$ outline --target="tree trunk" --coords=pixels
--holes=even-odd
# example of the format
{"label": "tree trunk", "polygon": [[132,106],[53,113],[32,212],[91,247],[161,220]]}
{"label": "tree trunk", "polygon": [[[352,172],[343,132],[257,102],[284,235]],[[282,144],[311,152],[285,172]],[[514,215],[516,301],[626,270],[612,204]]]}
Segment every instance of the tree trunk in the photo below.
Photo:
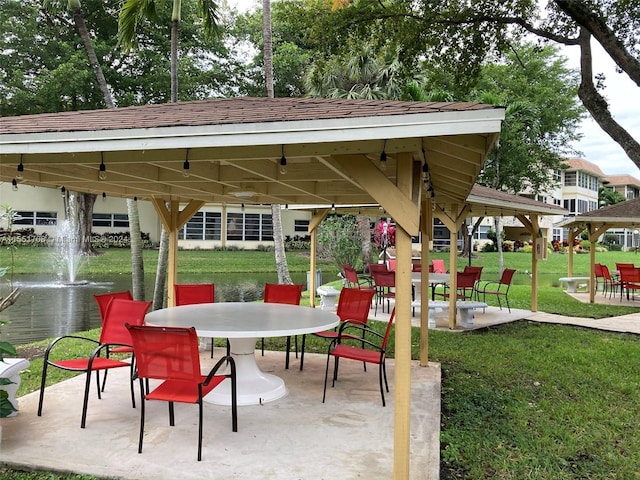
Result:
{"label": "tree trunk", "polygon": [[[287,262],[284,244],[284,237],[282,229],[281,214],[281,209],[279,204],[274,204],[271,206],[272,214],[272,222],[274,245],[275,260],[279,283],[292,283]],[[274,98],[272,54],[271,17],[270,0],[263,0],[263,20],[264,60],[266,92],[268,98]]]}
{"label": "tree trunk", "polygon": [[281,210],[280,205],[272,205],[272,222],[273,226],[274,248],[276,267],[278,275],[278,283],[292,283],[288,267],[284,245],[284,241],[282,229],[281,216]]}
{"label": "tree trunk", "polygon": [[271,15],[270,0],[263,0],[263,35],[264,53],[263,51],[264,60],[265,78],[266,94],[267,98],[275,98],[274,90],[273,67],[272,60],[273,56],[272,51],[272,40]]}
{"label": "tree trunk", "polygon": [[153,305],[153,309],[156,310],[165,307],[167,298],[166,291],[166,282],[168,263],[169,241],[169,237],[165,229],[162,228],[158,254],[158,259],[154,290]]}
{"label": "tree trunk", "polygon": [[371,245],[371,231],[370,222],[368,217],[364,215],[359,215],[357,219],[357,223],[361,240],[362,248],[362,252],[363,272],[368,273],[369,264],[373,263],[373,259]]}
{"label": "tree trunk", "polygon": [[591,49],[590,44],[591,36],[586,29],[581,28],[579,37],[579,41],[581,50],[580,62],[581,66],[581,82],[578,93],[578,96],[593,118],[608,135],[621,146],[629,158],[640,168],[640,143],[625,129],[614,119],[609,110],[609,106],[606,100],[597,90],[593,83],[592,60]]}
{"label": "tree trunk", "polygon": [[115,108],[112,96],[103,73],[90,37],[86,25],[82,12],[80,8],[73,9],[73,17],[78,33],[82,40],[90,65],[93,70],[107,108]]}
{"label": "tree trunk", "polygon": [[92,217],[93,209],[96,198],[96,194],[81,193],[77,193],[78,205],[78,222],[79,246],[78,250],[81,255],[95,255],[96,251],[93,249],[91,240],[92,230]]}
{"label": "tree trunk", "polygon": [[[171,102],[174,103],[178,101],[178,48],[179,20],[175,18],[175,13],[174,16],[171,27],[171,62],[170,66],[171,84]],[[174,2],[174,6],[179,1]]]}
{"label": "tree trunk", "polygon": [[127,205],[129,222],[132,270],[132,295],[135,300],[144,300],[145,295],[144,280],[144,273],[142,253],[142,240],[140,228],[139,215],[136,200],[127,199]]}
{"label": "tree trunk", "polygon": [[504,266],[503,246],[502,239],[502,218],[499,216],[494,216],[494,226],[496,234],[496,244],[499,256],[498,257],[498,270],[500,275],[502,274]]}

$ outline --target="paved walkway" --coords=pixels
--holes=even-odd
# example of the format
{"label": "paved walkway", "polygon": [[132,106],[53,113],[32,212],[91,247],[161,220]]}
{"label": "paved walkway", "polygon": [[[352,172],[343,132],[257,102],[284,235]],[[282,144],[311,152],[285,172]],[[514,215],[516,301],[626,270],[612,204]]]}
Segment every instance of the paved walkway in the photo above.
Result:
{"label": "paved walkway", "polygon": [[[335,388],[328,387],[326,404],[321,404],[326,356],[306,354],[304,372],[298,370],[298,361],[293,359],[289,370],[284,370],[284,355],[280,352],[265,352],[265,357],[256,354],[261,369],[283,377],[290,393],[283,399],[262,405],[239,408],[239,432],[231,432],[229,408],[205,403],[203,461],[196,462],[197,434],[197,410],[196,406],[176,405],[176,427],[168,427],[167,405],[149,401],[143,454],[137,454],[139,410],[130,408],[126,368],[109,373],[107,389],[101,401],[91,391],[86,429],[79,429],[83,380],[80,376],[47,388],[42,418],[36,416],[38,392],[21,397],[19,416],[2,420],[1,462],[28,468],[80,473],[125,480],[157,480],[219,478],[227,480],[253,480],[392,479],[394,407],[394,362],[388,360],[388,374],[391,393],[387,395],[387,407],[381,407],[376,368],[368,368],[366,373],[357,362],[341,362],[339,381]],[[411,432],[411,479],[434,480],[439,479],[440,391],[440,367],[437,363],[424,367],[412,363]],[[573,318],[513,309],[509,311],[491,307],[475,312],[474,329],[523,319],[640,334],[640,313],[604,319]],[[447,317],[445,312],[436,316],[437,329],[449,330]],[[203,365],[210,365],[207,351],[202,357]],[[389,319],[379,308],[377,320]]]}

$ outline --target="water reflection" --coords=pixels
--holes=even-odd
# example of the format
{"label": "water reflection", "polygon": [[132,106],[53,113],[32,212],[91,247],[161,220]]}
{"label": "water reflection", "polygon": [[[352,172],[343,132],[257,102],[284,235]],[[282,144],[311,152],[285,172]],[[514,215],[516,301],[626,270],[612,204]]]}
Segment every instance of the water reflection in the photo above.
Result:
{"label": "water reflection", "polygon": [[[92,295],[97,294],[131,289],[130,277],[126,275],[114,275],[97,279],[87,279],[86,283],[71,285],[56,281],[52,281],[43,276],[27,275],[16,275],[14,279],[14,285],[20,287],[21,293],[16,303],[0,313],[0,320],[9,322],[1,327],[0,338],[18,345],[99,327],[100,321],[98,310]],[[253,301],[261,298],[265,282],[277,282],[277,274],[272,274],[224,274],[217,278],[211,274],[201,275],[182,275],[177,279],[181,283],[193,283],[214,282],[216,287],[216,302],[243,301]],[[145,281],[145,299],[153,299],[154,276],[146,276]],[[292,274],[292,281],[306,285],[306,274]]]}

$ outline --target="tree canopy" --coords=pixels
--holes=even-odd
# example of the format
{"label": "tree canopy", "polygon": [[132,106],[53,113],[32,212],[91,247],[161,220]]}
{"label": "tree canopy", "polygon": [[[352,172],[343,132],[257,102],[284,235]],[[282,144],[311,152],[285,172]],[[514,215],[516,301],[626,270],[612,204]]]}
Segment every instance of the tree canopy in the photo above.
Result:
{"label": "tree canopy", "polygon": [[328,1],[310,0],[300,3],[301,8],[332,12],[328,14],[317,14],[308,36],[322,37],[327,50],[339,51],[349,44],[348,39],[353,35],[381,45],[390,43],[400,48],[400,60],[406,68],[412,68],[419,59],[425,59],[435,67],[451,73],[459,88],[458,93],[466,93],[472,86],[487,58],[502,55],[523,38],[537,38],[541,44],[553,43],[580,49],[580,82],[578,93],[580,99],[593,118],[606,133],[621,146],[632,161],[640,168],[640,143],[612,116],[606,99],[600,91],[607,79],[594,69],[591,51],[592,39],[598,42],[622,72],[640,87],[640,0],[589,0],[585,1],[559,0],[540,2],[533,0],[505,0],[494,2],[466,0],[451,2],[436,0],[421,0],[409,2],[402,0],[371,1],[367,0],[334,0]]}

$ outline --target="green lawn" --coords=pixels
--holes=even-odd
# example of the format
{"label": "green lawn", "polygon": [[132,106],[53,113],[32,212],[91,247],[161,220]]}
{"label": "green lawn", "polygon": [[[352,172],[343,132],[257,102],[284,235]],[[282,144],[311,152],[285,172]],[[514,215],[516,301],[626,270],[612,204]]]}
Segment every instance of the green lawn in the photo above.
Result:
{"label": "green lawn", "polygon": [[[640,340],[638,336],[523,321],[462,334],[439,331],[429,331],[430,360],[442,365],[442,405],[441,444],[442,478],[487,479],[640,479],[640,433],[637,428],[640,387]],[[563,293],[560,287],[551,285],[539,289],[539,307],[541,311],[588,317],[603,317],[640,311],[636,308],[581,304]],[[236,271],[251,271],[255,268],[269,268],[268,252],[180,252],[179,266],[190,265],[197,271],[203,265],[212,266],[210,254],[220,259],[230,253],[236,258],[225,263],[239,262]],[[19,395],[38,389],[42,360],[36,358],[24,375]],[[0,469],[0,477],[9,480],[71,479],[75,480],[91,478],[31,474]],[[541,273],[566,275],[566,255],[555,254],[540,265]],[[527,285],[515,285],[511,293],[512,305],[517,308],[529,308],[531,291]],[[504,265],[522,272],[530,269],[530,254],[506,253]],[[636,261],[633,253],[609,252],[597,254],[597,261],[612,266],[618,261]],[[481,253],[473,261],[474,265],[484,265],[484,272],[497,274],[497,255]],[[574,275],[587,275],[588,255],[575,255]],[[306,351],[324,352],[327,344],[309,336]],[[97,261],[120,258],[125,269],[128,251],[109,252]],[[412,329],[412,356],[417,359],[419,348],[419,330]],[[282,349],[285,339],[268,339],[267,348]],[[309,269],[303,255],[295,255],[301,269]],[[64,376],[52,371],[51,382],[60,381]],[[106,271],[109,262],[104,262],[99,271]],[[448,254],[436,254],[438,258],[448,259]],[[390,343],[391,355],[395,344],[392,336]]]}

